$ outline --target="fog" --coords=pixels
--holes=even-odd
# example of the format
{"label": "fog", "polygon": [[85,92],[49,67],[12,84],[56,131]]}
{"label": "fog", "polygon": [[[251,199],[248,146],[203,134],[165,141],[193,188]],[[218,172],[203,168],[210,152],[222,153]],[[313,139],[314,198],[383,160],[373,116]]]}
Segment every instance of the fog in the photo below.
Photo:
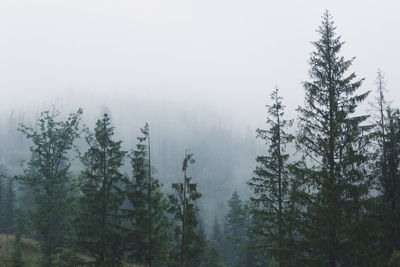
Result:
{"label": "fog", "polygon": [[[245,196],[247,191],[245,183],[251,176],[255,164],[254,159],[260,148],[255,139],[255,129],[264,125],[266,111],[264,106],[273,87],[278,85],[288,109],[287,114],[291,119],[296,117],[295,108],[303,103],[303,91],[301,83],[308,78],[308,60],[312,42],[318,37],[315,30],[320,24],[320,17],[326,8],[334,15],[338,32],[346,43],[342,54],[347,57],[357,57],[352,68],[358,76],[366,78],[362,90],[374,90],[377,68],[382,68],[387,80],[388,97],[398,104],[400,80],[396,79],[400,56],[399,1],[227,1],[159,1],[28,1],[2,0],[0,4],[0,116],[4,126],[12,111],[16,114],[24,114],[24,120],[32,121],[43,108],[55,105],[65,114],[82,107],[84,111],[84,122],[91,128],[104,107],[110,110],[119,137],[124,141],[124,149],[131,149],[142,125],[149,122],[154,143],[152,147],[155,165],[161,180],[167,187],[179,174],[184,150],[188,148],[195,154],[196,162],[193,175],[203,189],[215,186],[205,198],[215,206],[206,211],[208,218],[214,215],[236,188]],[[2,145],[3,161],[6,146]]]}

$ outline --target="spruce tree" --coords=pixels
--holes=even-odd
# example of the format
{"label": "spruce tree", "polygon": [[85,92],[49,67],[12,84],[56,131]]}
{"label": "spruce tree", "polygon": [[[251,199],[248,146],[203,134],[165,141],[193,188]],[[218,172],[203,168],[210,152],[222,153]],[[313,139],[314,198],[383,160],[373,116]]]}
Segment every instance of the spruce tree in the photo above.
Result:
{"label": "spruce tree", "polygon": [[182,167],[182,170],[184,174],[182,183],[173,183],[172,188],[176,193],[169,195],[170,205],[169,211],[174,214],[174,216],[177,222],[175,232],[179,247],[179,258],[180,266],[184,267],[193,265],[200,257],[199,249],[201,241],[200,237],[196,230],[199,223],[198,218],[198,213],[197,200],[201,197],[201,193],[197,191],[197,184],[192,182],[192,178],[187,176],[187,170],[190,164],[194,164],[193,154],[185,154]]}
{"label": "spruce tree", "polygon": [[363,207],[369,191],[370,183],[366,170],[368,156],[369,134],[371,127],[367,126],[365,122],[368,116],[355,114],[358,105],[365,100],[369,92],[357,94],[357,90],[361,87],[363,79],[357,79],[353,72],[348,73],[354,59],[346,60],[340,54],[343,43],[340,37],[336,36],[336,29],[331,16],[327,10],[322,17],[322,24],[317,31],[321,38],[313,44],[315,49],[311,54],[310,63],[310,81],[304,82],[305,96],[305,105],[298,108],[299,116],[299,133],[297,141],[299,150],[305,154],[309,167],[303,169],[305,211],[303,220],[304,224],[301,234],[304,239],[303,247],[307,265],[320,266],[368,266],[370,259],[365,251],[361,252],[365,245],[357,242],[358,237],[371,230],[362,227]]}
{"label": "spruce tree", "polygon": [[46,110],[41,113],[36,123],[35,128],[22,124],[19,129],[32,142],[30,148],[32,155],[31,159],[28,163],[26,170],[34,170],[33,172],[27,171],[24,175],[17,177],[20,181],[30,187],[37,207],[31,211],[34,230],[37,234],[43,257],[42,266],[54,266],[55,255],[60,252],[65,243],[69,230],[69,222],[71,214],[71,177],[69,172],[70,166],[69,153],[73,146],[75,140],[79,135],[79,126],[82,110],[80,109],[76,112],[71,114],[64,120],[58,120],[59,114],[56,110]]}
{"label": "spruce tree", "polygon": [[245,240],[246,234],[245,228],[246,218],[246,214],[243,205],[243,203],[238,194],[235,190],[228,202],[228,211],[225,218],[224,233],[225,238],[224,247],[224,254],[223,252],[224,260],[228,266],[235,266],[235,264],[239,263],[242,255],[243,244]]}
{"label": "spruce tree", "polygon": [[121,209],[121,205],[124,199],[123,186],[127,183],[126,179],[119,169],[123,166],[124,159],[127,152],[121,150],[121,141],[113,141],[114,129],[111,125],[110,118],[106,112],[96,123],[95,132],[88,132],[86,139],[89,146],[88,150],[82,155],[81,160],[85,167],[81,175],[81,196],[79,200],[80,207],[80,211],[75,223],[78,246],[86,253],[95,258],[95,266],[118,266],[122,263],[123,253],[123,232],[121,228],[122,213]]}
{"label": "spruce tree", "polygon": [[221,254],[216,244],[216,242],[211,240],[211,242],[207,242],[202,260],[199,266],[200,267],[222,267],[226,266],[222,263]]}
{"label": "spruce tree", "polygon": [[383,244],[381,244],[386,261],[382,264],[386,264],[393,252],[400,250],[400,228],[399,224],[400,216],[400,111],[397,109],[393,109],[387,106],[385,113],[386,113],[385,128],[385,135],[383,139],[384,141],[381,158],[382,166],[380,185],[383,205],[381,209],[382,223],[382,227],[384,238]]}
{"label": "spruce tree", "polygon": [[259,237],[258,246],[263,247],[267,255],[275,259],[279,266],[287,266],[292,258],[287,247],[292,240],[287,240],[290,225],[288,224],[287,215],[290,203],[290,199],[289,195],[290,173],[288,167],[289,154],[286,153],[286,146],[295,138],[287,132],[288,127],[291,126],[292,122],[284,119],[284,107],[282,103],[282,99],[278,93],[278,88],[275,88],[271,95],[272,105],[267,105],[268,113],[267,124],[269,129],[257,129],[257,136],[266,142],[268,149],[268,154],[256,158],[258,165],[254,173],[255,175],[248,183],[253,191],[254,195],[250,200],[254,203],[253,216],[258,217],[254,222],[260,222],[260,225],[254,225],[254,230]]}
{"label": "spruce tree", "polygon": [[372,175],[377,178],[376,181],[378,185],[379,196],[371,199],[371,201],[375,201],[375,211],[372,211],[374,215],[378,214],[381,232],[377,232],[376,239],[380,240],[379,247],[380,253],[379,258],[382,258],[381,264],[386,266],[393,252],[400,249],[400,230],[397,222],[400,220],[400,197],[399,193],[400,185],[399,165],[400,161],[400,123],[399,111],[390,107],[385,98],[384,93],[386,89],[384,76],[382,71],[378,69],[376,82],[377,86],[377,97],[372,105],[376,112],[373,117],[375,120],[375,137],[374,164],[372,167]]}
{"label": "spruce tree", "polygon": [[245,215],[243,231],[244,231],[244,237],[241,241],[240,252],[240,256],[237,262],[234,263],[233,266],[248,267],[260,267],[269,266],[270,263],[268,259],[268,255],[266,254],[265,249],[257,244],[259,236],[255,233],[254,228],[255,225],[259,225],[261,222],[255,220],[263,219],[259,216],[254,216],[253,210],[254,210],[254,201],[248,201],[243,203],[243,210]]}
{"label": "spruce tree", "polygon": [[161,190],[161,186],[158,180],[153,176],[150,154],[150,136],[148,123],[141,130],[143,135],[137,138],[139,142],[136,146],[136,150],[132,151],[130,158],[133,171],[133,179],[127,187],[126,195],[131,205],[132,209],[128,210],[128,219],[131,229],[127,235],[129,251],[129,256],[136,264],[146,264],[149,266],[161,266],[166,264],[168,249],[168,233],[169,223],[166,215],[167,203],[164,195]]}

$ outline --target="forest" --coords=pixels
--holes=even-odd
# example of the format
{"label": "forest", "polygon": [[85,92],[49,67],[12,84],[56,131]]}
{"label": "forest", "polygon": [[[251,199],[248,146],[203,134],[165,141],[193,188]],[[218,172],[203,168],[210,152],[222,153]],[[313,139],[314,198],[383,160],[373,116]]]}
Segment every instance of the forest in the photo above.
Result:
{"label": "forest", "polygon": [[[298,105],[296,118],[288,118],[285,112],[285,102],[278,87],[270,89],[264,115],[265,125],[255,130],[255,135],[262,145],[255,158],[251,158],[253,141],[229,141],[233,148],[218,159],[216,150],[206,138],[172,157],[179,158],[174,166],[164,165],[159,152],[174,145],[159,147],[159,142],[153,142],[153,125],[145,123],[130,148],[126,149],[125,142],[116,132],[121,125],[113,123],[112,110],[105,108],[92,124],[84,124],[85,108],[80,108],[64,115],[57,107],[46,108],[32,121],[27,121],[24,116],[13,113],[1,129],[0,175],[0,266],[93,266],[106,267],[129,266],[213,267],[354,266],[400,266],[400,111],[385,95],[387,91],[384,71],[377,70],[375,90],[362,91],[363,80],[351,70],[355,57],[348,59],[341,54],[344,42],[338,33],[332,15],[327,10],[322,17],[308,62],[309,78],[302,83],[305,97]],[[242,185],[232,181],[233,171],[243,160],[233,155],[242,153],[255,167]],[[205,161],[216,172],[214,177],[201,177],[206,173],[195,165]],[[159,167],[165,168],[175,179],[163,179],[158,172]],[[229,139],[221,130],[221,136],[209,136],[218,142]],[[364,114],[359,107],[366,104],[372,108]],[[367,96],[375,100],[369,104]]]}

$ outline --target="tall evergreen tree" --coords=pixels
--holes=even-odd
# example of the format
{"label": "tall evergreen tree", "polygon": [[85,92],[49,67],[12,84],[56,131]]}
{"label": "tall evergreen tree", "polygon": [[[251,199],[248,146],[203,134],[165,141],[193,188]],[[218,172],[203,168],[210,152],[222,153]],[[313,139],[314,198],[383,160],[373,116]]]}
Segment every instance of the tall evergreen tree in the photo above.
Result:
{"label": "tall evergreen tree", "polygon": [[299,125],[298,148],[305,153],[307,159],[310,163],[310,167],[303,169],[304,179],[306,189],[304,194],[307,204],[302,235],[305,241],[303,245],[307,259],[307,265],[320,266],[367,266],[371,263],[366,252],[360,252],[365,246],[357,242],[357,237],[367,233],[367,229],[360,227],[363,214],[363,204],[366,200],[370,185],[366,169],[367,164],[370,126],[366,126],[365,122],[368,116],[355,114],[358,105],[365,100],[369,92],[357,94],[363,80],[357,80],[354,73],[347,74],[354,58],[347,61],[339,54],[343,44],[340,38],[336,36],[334,23],[330,14],[327,10],[323,16],[322,24],[317,31],[320,35],[320,39],[313,43],[315,50],[311,54],[310,63],[310,81],[304,82],[305,94],[305,103],[303,107],[299,107]]}
{"label": "tall evergreen tree", "polygon": [[150,154],[150,136],[148,123],[141,130],[143,135],[137,138],[139,142],[136,146],[136,150],[131,153],[131,163],[133,171],[133,180],[128,184],[126,195],[133,209],[128,210],[129,214],[128,218],[132,228],[127,237],[129,245],[130,255],[134,262],[140,264],[146,264],[149,266],[161,266],[166,264],[168,249],[168,231],[169,223],[166,215],[167,203],[164,195],[161,191],[161,186],[159,182],[152,173],[152,168]]}
{"label": "tall evergreen tree", "polygon": [[76,112],[70,114],[66,120],[58,120],[59,113],[55,110],[51,111],[47,110],[42,112],[34,128],[23,124],[20,126],[20,130],[26,137],[32,141],[30,149],[32,153],[32,157],[28,164],[28,169],[34,170],[34,172],[25,172],[24,176],[19,176],[18,179],[31,188],[34,199],[37,206],[31,213],[33,217],[33,226],[38,236],[39,241],[43,256],[43,261],[42,266],[54,266],[54,257],[61,249],[64,245],[69,231],[69,225],[71,202],[71,178],[69,172],[70,166],[68,154],[72,148],[74,141],[79,135],[79,126],[82,110],[80,109]]}
{"label": "tall evergreen tree", "polygon": [[382,227],[384,238],[383,244],[381,244],[385,261],[383,264],[386,264],[393,252],[400,250],[400,228],[399,224],[400,216],[400,111],[397,109],[393,109],[387,106],[386,113],[386,119],[384,136],[382,139],[384,140],[381,158],[382,166],[380,185],[383,206],[381,207]]}
{"label": "tall evergreen tree", "polygon": [[85,168],[81,176],[81,190],[82,194],[79,200],[80,206],[80,213],[75,222],[78,241],[78,246],[84,251],[95,258],[95,266],[120,266],[123,255],[123,240],[121,225],[122,216],[121,205],[124,199],[123,188],[127,181],[120,169],[123,165],[124,159],[127,152],[121,150],[121,141],[113,141],[114,129],[111,125],[110,118],[106,112],[97,122],[93,133],[88,133],[86,138],[89,148],[81,158]]}
{"label": "tall evergreen tree", "polygon": [[400,249],[400,230],[398,224],[400,213],[400,174],[399,170],[400,158],[400,123],[399,111],[390,107],[384,96],[385,86],[385,79],[382,71],[378,69],[376,82],[377,86],[377,96],[374,104],[372,104],[376,111],[373,117],[375,120],[375,148],[373,156],[375,163],[372,167],[372,175],[377,178],[379,196],[371,199],[379,204],[375,208],[375,214],[379,214],[381,230],[376,238],[380,240],[379,246],[381,262],[382,265],[387,265],[390,258],[393,252]]}
{"label": "tall evergreen tree", "polygon": [[255,176],[248,182],[253,191],[254,195],[251,200],[254,204],[252,211],[255,217],[260,216],[259,220],[253,222],[260,222],[260,225],[254,225],[254,229],[259,237],[259,246],[263,247],[267,254],[274,258],[279,266],[287,266],[291,260],[291,256],[287,248],[291,240],[287,240],[290,225],[288,224],[287,215],[290,203],[289,191],[290,178],[290,174],[287,163],[289,156],[286,152],[286,146],[295,138],[287,133],[287,129],[293,122],[284,119],[284,107],[282,103],[282,99],[278,93],[278,88],[275,88],[271,95],[272,105],[267,105],[268,111],[267,125],[270,129],[257,129],[257,136],[265,141],[268,147],[268,155],[262,156],[258,156],[256,160],[259,164],[254,172]]}
{"label": "tall evergreen tree", "polygon": [[240,256],[237,262],[235,262],[233,266],[254,267],[260,267],[269,266],[270,262],[264,248],[258,245],[258,236],[254,229],[254,225],[258,225],[261,223],[256,221],[262,219],[260,216],[254,216],[253,209],[254,211],[254,201],[248,201],[243,203],[243,209],[245,216],[243,231],[244,231],[244,237],[241,241],[240,252]]}
{"label": "tall evergreen tree", "polygon": [[184,174],[183,181],[180,183],[173,183],[172,188],[176,193],[169,195],[170,205],[169,211],[173,213],[178,223],[175,231],[179,246],[179,256],[180,266],[184,267],[189,266],[195,266],[192,264],[200,258],[199,251],[199,244],[201,241],[196,229],[199,223],[198,218],[198,213],[197,200],[201,197],[201,193],[197,191],[197,184],[192,182],[192,178],[187,176],[187,170],[190,164],[194,164],[193,154],[186,154],[183,163],[182,170]]}
{"label": "tall evergreen tree", "polygon": [[228,266],[234,266],[240,262],[242,262],[238,259],[242,257],[243,242],[244,243],[246,235],[245,227],[246,221],[246,214],[243,205],[243,203],[238,194],[235,190],[228,202],[228,212],[225,218],[224,233],[225,237],[223,257]]}

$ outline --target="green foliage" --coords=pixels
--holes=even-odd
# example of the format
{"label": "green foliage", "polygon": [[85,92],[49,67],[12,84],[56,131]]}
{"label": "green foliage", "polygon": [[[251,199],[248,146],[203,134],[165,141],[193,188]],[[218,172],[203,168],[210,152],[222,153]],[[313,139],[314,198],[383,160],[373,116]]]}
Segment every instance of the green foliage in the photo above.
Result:
{"label": "green foliage", "polygon": [[31,188],[34,199],[37,206],[35,210],[31,211],[34,230],[37,234],[43,254],[43,266],[53,266],[53,256],[58,253],[65,243],[69,230],[69,219],[71,215],[71,181],[69,173],[70,165],[68,155],[73,146],[74,141],[79,135],[79,130],[78,126],[82,112],[81,108],[75,113],[70,114],[66,120],[58,120],[59,113],[55,110],[51,111],[47,110],[41,113],[35,127],[30,127],[22,124],[19,129],[32,143],[30,150],[32,154],[31,160],[29,161],[27,170],[34,170],[30,172],[26,171],[24,175],[17,178]]}
{"label": "green foliage", "polygon": [[228,266],[234,266],[240,261],[239,259],[243,256],[242,253],[243,245],[246,238],[245,224],[246,222],[246,213],[244,209],[242,201],[238,194],[236,190],[232,195],[228,202],[228,212],[225,217],[224,234],[225,238],[224,242],[223,251],[224,262],[226,262]]}
{"label": "green foliage", "polygon": [[375,131],[375,140],[374,163],[371,169],[373,174],[377,178],[376,180],[381,196],[375,201],[379,204],[375,211],[381,219],[379,220],[380,234],[377,238],[380,242],[376,246],[381,252],[379,257],[383,257],[381,264],[386,264],[393,251],[400,249],[400,227],[398,223],[400,219],[400,193],[398,189],[400,182],[400,176],[399,172],[400,166],[400,110],[389,107],[384,100],[382,89],[384,83],[381,72],[378,72],[379,98],[377,99],[379,116],[377,116],[377,121]]}
{"label": "green foliage", "polygon": [[304,224],[300,235],[304,237],[302,246],[307,265],[328,266],[348,265],[357,266],[368,266],[374,259],[363,250],[363,242],[358,242],[357,236],[368,233],[369,229],[363,220],[364,216],[363,212],[369,192],[370,182],[367,170],[371,126],[366,125],[367,115],[356,115],[357,106],[367,98],[369,92],[356,94],[364,79],[357,79],[354,73],[348,73],[353,61],[344,59],[340,54],[343,43],[336,35],[331,15],[327,11],[323,16],[322,25],[317,29],[321,39],[313,43],[315,50],[311,53],[310,62],[310,81],[304,82],[305,94],[305,105],[299,108],[299,133],[297,141],[298,148],[303,153],[310,164],[307,168],[302,168],[302,173],[298,173],[302,180],[302,203],[305,211],[302,220]]}
{"label": "green foliage", "polygon": [[199,267],[222,267],[226,266],[222,263],[221,256],[220,250],[219,250],[215,241],[210,241],[212,242],[208,242],[206,249],[202,258],[203,258],[201,263],[200,263]]}
{"label": "green foliage", "polygon": [[387,266],[394,267],[400,267],[400,251],[395,251],[391,256],[389,263],[389,265]]}
{"label": "green foliage", "polygon": [[110,119],[108,115],[104,114],[102,118],[97,121],[95,129],[93,133],[87,133],[86,140],[90,149],[80,158],[86,169],[81,174],[81,196],[79,200],[80,208],[78,217],[75,221],[75,225],[78,239],[77,244],[82,250],[95,258],[95,264],[98,266],[114,266],[122,263],[123,251],[123,232],[120,226],[122,218],[122,212],[120,208],[124,198],[124,194],[122,186],[126,184],[127,180],[121,173],[119,169],[122,167],[126,152],[121,150],[121,141],[115,141],[112,139],[114,134],[114,129],[111,125]]}
{"label": "green foliage", "polygon": [[126,236],[130,258],[137,264],[145,264],[159,266],[165,265],[167,260],[169,245],[168,237],[169,222],[166,214],[167,206],[167,202],[164,195],[161,190],[161,186],[158,180],[153,176],[150,155],[150,137],[148,124],[146,123],[145,127],[141,129],[143,136],[137,138],[139,142],[136,146],[136,150],[132,151],[130,159],[133,171],[133,179],[128,185],[126,191],[126,195],[132,208],[127,210],[128,215],[127,217],[130,227],[129,233]]}
{"label": "green foliage", "polygon": [[7,185],[4,192],[4,198],[3,223],[4,233],[9,234],[13,233],[14,215],[16,199],[15,194],[14,184],[13,180],[9,178],[7,182]]}
{"label": "green foliage", "polygon": [[14,213],[16,198],[15,200],[15,195],[14,184],[13,180],[5,175],[5,169],[0,166],[0,233],[11,234],[13,231]]}
{"label": "green foliage", "polygon": [[253,191],[254,195],[251,199],[253,203],[251,212],[255,218],[254,221],[253,230],[258,238],[255,245],[264,249],[266,254],[271,258],[275,258],[279,266],[288,265],[293,259],[288,246],[294,241],[290,239],[292,228],[291,222],[288,218],[291,203],[290,194],[291,175],[288,164],[289,155],[285,152],[287,145],[295,138],[287,132],[287,128],[292,125],[292,121],[284,120],[284,107],[277,88],[271,94],[272,105],[267,105],[268,112],[267,123],[270,129],[257,129],[257,136],[266,142],[268,149],[268,155],[258,156],[256,160],[258,165],[254,173],[255,175],[248,183]]}
{"label": "green foliage", "polygon": [[192,182],[192,178],[187,176],[187,170],[190,164],[194,163],[193,154],[186,154],[183,163],[182,170],[184,173],[184,178],[182,183],[173,183],[172,188],[176,193],[169,195],[170,204],[169,211],[174,214],[175,219],[177,222],[175,233],[176,238],[180,247],[178,250],[181,266],[195,266],[192,264],[199,259],[201,255],[201,244],[201,239],[196,230],[198,223],[198,208],[196,202],[202,196],[197,190],[197,184]]}
{"label": "green foliage", "polygon": [[12,253],[11,260],[11,266],[14,267],[21,267],[25,266],[23,259],[22,260],[21,245],[19,241],[17,242],[15,242],[14,249]]}
{"label": "green foliage", "polygon": [[211,241],[215,243],[215,247],[220,253],[224,245],[224,240],[222,231],[219,223],[217,217],[215,217],[212,229]]}

